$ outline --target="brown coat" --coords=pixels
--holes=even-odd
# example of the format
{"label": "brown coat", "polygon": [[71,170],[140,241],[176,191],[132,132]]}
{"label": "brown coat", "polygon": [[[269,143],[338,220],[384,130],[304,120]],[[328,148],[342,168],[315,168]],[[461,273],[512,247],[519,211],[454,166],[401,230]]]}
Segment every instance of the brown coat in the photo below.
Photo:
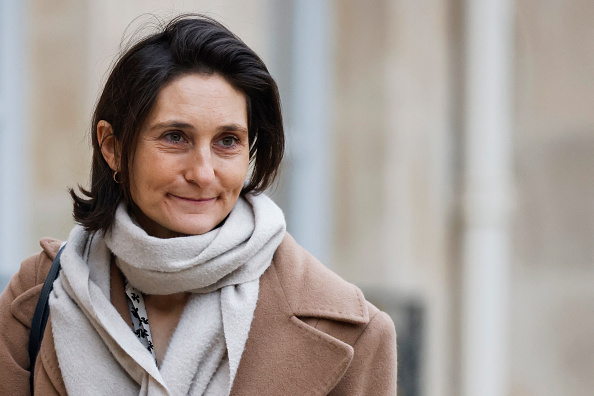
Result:
{"label": "brown coat", "polygon": [[[366,302],[360,290],[328,270],[302,248],[287,234],[274,256],[272,264],[261,278],[260,294],[251,329],[235,380],[232,395],[396,395],[396,343],[394,326],[388,315]],[[43,252],[24,261],[19,272],[13,276],[7,288],[0,297],[0,395],[20,396],[29,394],[29,374],[28,341],[30,324],[43,282],[60,245],[58,241],[45,239],[41,241]],[[50,322],[49,320],[35,368],[35,395],[67,395],[56,356]],[[126,321],[130,321],[123,288],[112,276],[112,302]]]}

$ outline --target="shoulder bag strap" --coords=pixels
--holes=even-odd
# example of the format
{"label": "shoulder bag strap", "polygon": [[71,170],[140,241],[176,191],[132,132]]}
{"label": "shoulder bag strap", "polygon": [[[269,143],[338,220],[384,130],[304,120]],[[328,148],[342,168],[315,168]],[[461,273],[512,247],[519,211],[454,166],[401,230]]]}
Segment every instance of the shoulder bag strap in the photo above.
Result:
{"label": "shoulder bag strap", "polygon": [[41,344],[49,313],[49,307],[48,302],[50,293],[53,288],[53,284],[58,275],[60,268],[60,257],[66,244],[64,244],[60,249],[54,259],[42,288],[33,317],[31,325],[29,343],[30,373],[30,381],[31,395],[33,395],[33,388],[34,372],[36,360]]}

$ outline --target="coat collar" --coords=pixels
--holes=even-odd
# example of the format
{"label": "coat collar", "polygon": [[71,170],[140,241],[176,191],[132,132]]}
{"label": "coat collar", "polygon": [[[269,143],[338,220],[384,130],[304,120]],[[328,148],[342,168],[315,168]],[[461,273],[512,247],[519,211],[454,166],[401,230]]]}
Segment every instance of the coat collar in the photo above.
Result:
{"label": "coat collar", "polygon": [[231,395],[275,395],[280,394],[325,395],[341,380],[353,357],[353,347],[304,323],[299,317],[316,317],[357,324],[366,324],[370,320],[366,304],[359,289],[347,283],[327,269],[301,247],[287,234],[277,251],[270,267],[261,277],[259,298],[250,332]]}
{"label": "coat collar", "polygon": [[53,260],[58,252],[61,246],[62,242],[58,240],[51,238],[44,238],[40,240],[40,244],[44,251],[48,256],[51,260]]}
{"label": "coat collar", "polygon": [[369,320],[369,315],[363,294],[357,287],[345,281],[323,265],[307,251],[296,243],[292,236],[287,233],[275,254],[273,264],[278,273],[280,283],[293,314],[299,317],[317,317],[355,324],[366,324]]}

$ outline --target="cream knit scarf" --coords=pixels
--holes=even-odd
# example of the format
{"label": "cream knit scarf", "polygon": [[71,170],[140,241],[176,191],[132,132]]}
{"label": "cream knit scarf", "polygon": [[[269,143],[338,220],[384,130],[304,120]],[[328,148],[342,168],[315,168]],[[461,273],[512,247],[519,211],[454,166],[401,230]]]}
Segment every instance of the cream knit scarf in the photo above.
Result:
{"label": "cream knit scarf", "polygon": [[[106,235],[86,232],[81,226],[74,226],[61,259],[62,270],[50,297],[51,318],[57,356],[67,390],[70,395],[173,395],[228,395],[232,387],[251,324],[258,297],[260,277],[270,264],[273,255],[285,234],[285,221],[281,210],[267,196],[247,194],[238,201],[222,226],[202,235],[165,239],[150,237],[130,218],[124,206],[118,207],[112,231]],[[142,292],[150,294],[168,294],[188,291],[192,293],[169,345],[160,368],[110,302],[110,256],[116,254],[118,265],[130,283]]]}

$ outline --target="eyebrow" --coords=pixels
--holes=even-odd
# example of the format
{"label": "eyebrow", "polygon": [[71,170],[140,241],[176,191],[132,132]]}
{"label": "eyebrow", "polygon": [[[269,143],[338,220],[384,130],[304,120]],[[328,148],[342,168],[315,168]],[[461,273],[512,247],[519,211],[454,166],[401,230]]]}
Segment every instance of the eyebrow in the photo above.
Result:
{"label": "eyebrow", "polygon": [[232,123],[233,124],[224,125],[218,128],[222,131],[227,132],[243,132],[247,134],[248,133],[248,129],[240,124]]}
{"label": "eyebrow", "polygon": [[161,122],[154,125],[150,128],[151,130],[164,129],[170,128],[187,129],[194,129],[192,125],[180,121],[176,121],[175,120],[171,121]]}
{"label": "eyebrow", "polygon": [[[149,129],[154,130],[171,128],[182,129],[188,129],[192,130],[195,129],[192,125],[181,121],[173,120],[158,123],[154,125]],[[216,128],[224,132],[241,132],[248,133],[248,129],[240,124],[234,123],[223,125]]]}

